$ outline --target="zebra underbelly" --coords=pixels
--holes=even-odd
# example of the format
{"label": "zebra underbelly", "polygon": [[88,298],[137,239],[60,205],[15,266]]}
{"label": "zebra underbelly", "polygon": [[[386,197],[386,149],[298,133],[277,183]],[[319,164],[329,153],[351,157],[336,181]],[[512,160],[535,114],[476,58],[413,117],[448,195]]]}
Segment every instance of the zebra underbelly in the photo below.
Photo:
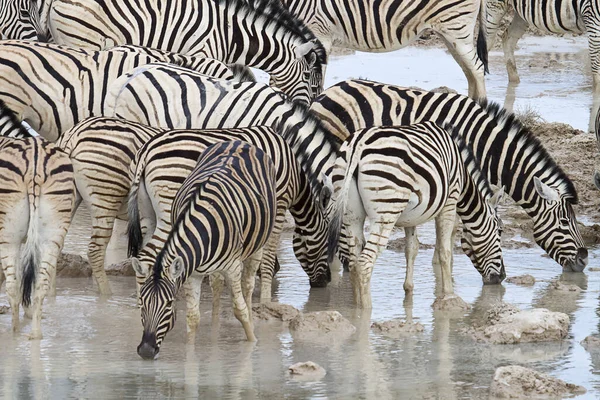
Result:
{"label": "zebra underbelly", "polygon": [[[578,10],[573,9],[571,1],[562,0],[556,0],[548,3],[543,13],[538,10],[532,12],[530,7],[523,7],[515,4],[517,13],[530,25],[542,31],[555,34],[574,33],[585,33],[585,27],[579,15]],[[555,4],[558,4],[559,10],[556,11]],[[539,5],[535,1],[533,5]],[[531,3],[529,0],[527,3]]]}
{"label": "zebra underbelly", "polygon": [[413,192],[410,196],[405,208],[398,217],[395,225],[400,227],[409,226],[418,226],[430,220],[436,216],[442,208],[445,202],[435,200],[431,205],[429,202],[430,197],[426,194],[418,194]]}

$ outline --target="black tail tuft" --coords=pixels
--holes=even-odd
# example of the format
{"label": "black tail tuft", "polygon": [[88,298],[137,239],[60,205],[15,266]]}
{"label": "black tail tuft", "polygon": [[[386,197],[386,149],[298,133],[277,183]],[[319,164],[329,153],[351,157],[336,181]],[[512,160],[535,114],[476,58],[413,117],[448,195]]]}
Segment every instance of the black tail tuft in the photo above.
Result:
{"label": "black tail tuft", "polygon": [[23,265],[22,286],[22,302],[23,306],[28,307],[31,305],[31,296],[33,289],[35,285],[36,277],[36,260],[33,251],[27,255]]}
{"label": "black tail tuft", "polygon": [[234,76],[234,79],[240,82],[256,82],[256,78],[251,69],[245,65],[239,64],[230,64],[228,66]]}
{"label": "black tail tuft", "polygon": [[139,253],[143,241],[137,197],[137,191],[140,187],[134,187],[131,192],[128,204],[128,225],[127,229],[128,237],[128,257],[136,257]]}
{"label": "black tail tuft", "polygon": [[482,62],[484,66],[484,73],[489,75],[488,60],[488,50],[487,45],[486,30],[484,24],[480,23],[478,36],[477,41],[477,54],[479,58]]}

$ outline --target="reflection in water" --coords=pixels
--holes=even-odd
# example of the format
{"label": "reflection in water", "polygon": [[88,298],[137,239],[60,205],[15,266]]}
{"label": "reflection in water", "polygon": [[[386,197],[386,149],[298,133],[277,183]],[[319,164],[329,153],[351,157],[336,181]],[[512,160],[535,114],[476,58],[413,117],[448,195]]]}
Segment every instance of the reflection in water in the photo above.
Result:
{"label": "reflection in water", "polygon": [[[0,338],[2,353],[0,368],[0,396],[4,398],[149,398],[164,397],[253,399],[290,397],[299,398],[487,398],[487,388],[496,367],[510,363],[525,364],[586,387],[594,397],[600,380],[589,371],[599,366],[577,342],[597,329],[597,292],[588,289],[600,286],[600,273],[557,275],[557,266],[537,249],[505,251],[505,262],[511,274],[529,273],[543,281],[530,288],[507,284],[503,286],[482,286],[480,276],[465,256],[456,251],[454,273],[457,294],[474,306],[465,316],[434,313],[431,306],[435,298],[436,277],[431,262],[433,250],[421,250],[415,262],[415,289],[412,297],[406,298],[402,287],[404,276],[404,257],[402,252],[385,251],[378,260],[373,276],[373,311],[357,311],[353,305],[351,286],[347,276],[338,271],[328,288],[310,290],[309,282],[290,250],[291,236],[285,233],[280,258],[282,268],[274,283],[274,299],[305,311],[338,310],[357,327],[357,332],[347,340],[333,336],[324,336],[322,342],[294,339],[282,323],[257,321],[255,327],[258,343],[247,343],[232,312],[229,297],[223,297],[220,320],[211,320],[211,291],[203,289],[200,324],[195,342],[187,344],[184,301],[178,302],[178,316],[175,328],[167,335],[158,360],[151,362],[140,359],[135,350],[141,336],[139,313],[135,303],[133,279],[125,277],[110,277],[115,296],[108,300],[99,300],[92,279],[58,279],[56,301],[45,306],[45,338],[38,342],[28,341],[25,336],[12,336],[9,316],[0,314]],[[512,346],[492,346],[475,342],[462,331],[482,318],[487,308],[500,301],[513,303],[522,308],[537,306],[566,312],[572,317],[574,338],[567,342]],[[394,318],[412,319],[425,325],[425,332],[406,337],[394,338],[372,333],[370,323]],[[291,364],[312,360],[327,369],[327,375],[318,382],[299,381],[289,376],[287,370]],[[585,290],[579,295],[564,296],[548,289],[548,282],[558,276],[560,280],[576,284]],[[432,225],[421,228],[421,243],[435,243],[435,232]],[[85,240],[70,239],[68,251],[85,252]],[[23,335],[30,329],[30,322],[23,320]],[[6,303],[6,296],[0,293],[0,304]]]}

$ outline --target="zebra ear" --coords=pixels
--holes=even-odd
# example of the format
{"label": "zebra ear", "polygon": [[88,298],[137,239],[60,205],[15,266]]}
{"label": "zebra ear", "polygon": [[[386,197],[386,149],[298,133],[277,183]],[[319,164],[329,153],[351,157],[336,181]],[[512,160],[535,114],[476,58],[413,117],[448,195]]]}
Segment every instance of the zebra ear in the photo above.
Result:
{"label": "zebra ear", "polygon": [[314,46],[314,42],[310,41],[310,42],[305,43],[298,46],[294,48],[294,52],[297,59],[300,59],[306,55],[312,50]]}
{"label": "zebra ear", "polygon": [[141,276],[147,277],[150,270],[140,263],[140,262],[136,257],[132,257],[131,262],[136,275]]}
{"label": "zebra ear", "polygon": [[596,171],[595,170],[594,177],[594,183],[596,187],[596,188],[600,189],[600,172]]}
{"label": "zebra ear", "polygon": [[557,190],[549,186],[541,181],[538,177],[534,177],[534,184],[536,192],[544,199],[551,202],[560,200],[560,196]]}
{"label": "zebra ear", "polygon": [[505,187],[503,185],[501,188],[497,190],[494,194],[488,201],[488,202],[492,208],[496,209],[497,207],[500,203],[504,196],[505,191]]}
{"label": "zebra ear", "polygon": [[173,280],[177,279],[181,276],[184,269],[184,265],[182,257],[179,256],[175,258],[175,259],[172,263],[169,268],[169,272]]}

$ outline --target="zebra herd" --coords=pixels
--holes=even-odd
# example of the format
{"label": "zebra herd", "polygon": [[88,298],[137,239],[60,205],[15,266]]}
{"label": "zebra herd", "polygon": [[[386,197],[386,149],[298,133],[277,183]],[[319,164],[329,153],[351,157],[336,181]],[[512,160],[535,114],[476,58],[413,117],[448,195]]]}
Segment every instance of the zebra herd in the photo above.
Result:
{"label": "zebra herd", "polygon": [[[578,202],[574,185],[537,140],[513,114],[485,100],[484,72],[487,68],[486,7],[496,13],[502,1],[464,0],[377,1],[215,0],[133,1],[111,0],[5,0],[0,11],[0,95],[0,175],[6,183],[0,188],[0,284],[5,280],[15,332],[19,329],[19,305],[34,319],[32,338],[41,338],[41,306],[48,291],[54,292],[56,264],[73,213],[83,201],[90,207],[92,219],[88,258],[101,295],[112,294],[104,268],[105,254],[116,219],[128,219],[129,254],[134,269],[144,335],[137,352],[143,358],[154,359],[166,334],[175,324],[175,298],[181,287],[186,298],[188,334],[194,335],[199,323],[200,282],[210,275],[215,313],[225,280],[231,291],[235,315],[243,326],[248,340],[255,340],[251,307],[256,273],[260,271],[260,300],[270,301],[279,240],[287,210],[295,221],[293,249],[313,288],[327,287],[337,257],[348,267],[357,306],[371,309],[370,280],[376,257],[385,248],[393,228],[400,225],[406,231],[406,293],[411,295],[418,242],[416,226],[435,218],[437,235],[434,262],[442,268],[442,299],[453,295],[452,254],[457,213],[463,223],[462,248],[487,284],[500,284],[506,275],[500,242],[502,223],[495,209],[505,192],[533,219],[535,242],[566,270],[582,272],[589,260],[572,206]],[[427,29],[440,34],[468,78],[470,96],[436,93],[363,80],[347,80],[322,90],[328,52],[334,44],[367,51],[391,51],[408,44]],[[258,68],[270,74],[269,85],[257,83],[248,67]],[[592,15],[597,10],[583,1],[580,12]],[[570,12],[565,5],[552,21],[557,21]],[[363,236],[365,221],[369,221],[368,237]],[[487,26],[495,22],[488,13]]]}

